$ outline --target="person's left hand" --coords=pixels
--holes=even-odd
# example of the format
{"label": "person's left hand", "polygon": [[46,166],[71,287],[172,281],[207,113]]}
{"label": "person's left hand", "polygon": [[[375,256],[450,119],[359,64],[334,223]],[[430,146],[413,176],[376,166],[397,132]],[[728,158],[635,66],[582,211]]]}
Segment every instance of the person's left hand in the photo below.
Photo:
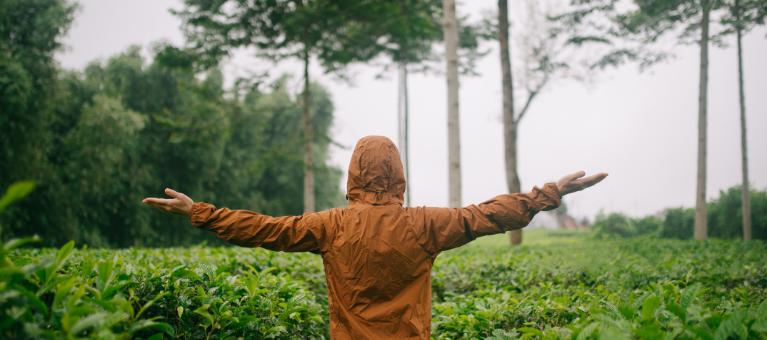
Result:
{"label": "person's left hand", "polygon": [[571,193],[583,190],[596,184],[604,179],[609,175],[606,173],[598,173],[594,175],[585,177],[585,171],[578,171],[578,172],[562,177],[557,183],[557,187],[560,193],[560,196],[564,196]]}
{"label": "person's left hand", "polygon": [[194,202],[191,198],[184,194],[168,188],[164,191],[167,196],[171,197],[170,199],[162,198],[146,198],[141,202],[169,213],[172,213],[189,216],[191,208]]}

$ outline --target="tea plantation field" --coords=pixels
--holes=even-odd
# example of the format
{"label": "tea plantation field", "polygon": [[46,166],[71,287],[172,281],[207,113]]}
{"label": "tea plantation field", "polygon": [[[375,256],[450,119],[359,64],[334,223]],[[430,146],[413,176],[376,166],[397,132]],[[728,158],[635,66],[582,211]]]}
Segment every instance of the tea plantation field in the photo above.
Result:
{"label": "tea plantation field", "polygon": [[[514,249],[507,248],[505,235],[480,239],[470,245],[439,255],[433,273],[433,307],[432,336],[436,338],[637,338],[762,339],[767,337],[767,250],[764,243],[713,240],[705,242],[648,239],[598,240],[585,233],[531,231],[526,233],[525,246]],[[37,249],[18,247],[19,240],[5,244],[0,255],[0,337],[5,338],[238,338],[328,338],[326,289],[319,255],[276,253],[258,249],[195,247],[187,248],[104,250],[74,249],[71,244],[59,249]]]}

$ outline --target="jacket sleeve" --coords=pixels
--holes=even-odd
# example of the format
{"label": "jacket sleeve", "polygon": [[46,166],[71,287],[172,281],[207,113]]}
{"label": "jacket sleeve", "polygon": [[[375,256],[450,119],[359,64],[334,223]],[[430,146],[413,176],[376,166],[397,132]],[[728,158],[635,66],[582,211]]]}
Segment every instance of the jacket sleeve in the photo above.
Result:
{"label": "jacket sleeve", "polygon": [[217,237],[233,244],[249,247],[261,247],[272,250],[295,252],[306,251],[316,252],[321,250],[325,237],[325,230],[322,216],[324,212],[316,213],[310,213],[299,216],[291,216],[273,217],[246,210],[231,210],[227,208],[217,208],[211,204],[202,202],[197,202],[192,205],[190,216],[190,222],[194,227],[207,229],[215,232]]}
{"label": "jacket sleeve", "polygon": [[560,195],[555,183],[547,183],[542,188],[534,187],[532,191],[528,193],[503,194],[477,205],[472,205],[462,208],[423,208],[424,235],[422,246],[429,252],[435,255],[439,252],[461,246],[481,236],[501,233],[527,226],[537,212],[556,208],[560,203]]}

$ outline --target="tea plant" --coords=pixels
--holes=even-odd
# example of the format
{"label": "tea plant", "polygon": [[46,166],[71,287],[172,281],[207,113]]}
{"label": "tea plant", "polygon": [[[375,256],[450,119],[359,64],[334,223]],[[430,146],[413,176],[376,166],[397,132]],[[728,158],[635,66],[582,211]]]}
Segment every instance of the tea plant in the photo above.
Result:
{"label": "tea plant", "polygon": [[[539,338],[590,339],[595,338],[758,339],[767,337],[767,248],[762,242],[660,240],[656,239],[596,240],[579,233],[543,235],[540,242],[513,249],[507,247],[503,236],[481,239],[475,244],[439,255],[433,271],[433,339],[473,338]],[[7,242],[0,251],[0,335],[5,338],[259,338],[328,338],[327,294],[321,260],[318,255],[277,253],[259,249],[204,247],[156,249],[131,248],[122,250],[78,249],[71,243],[59,249],[19,249],[34,238]]]}

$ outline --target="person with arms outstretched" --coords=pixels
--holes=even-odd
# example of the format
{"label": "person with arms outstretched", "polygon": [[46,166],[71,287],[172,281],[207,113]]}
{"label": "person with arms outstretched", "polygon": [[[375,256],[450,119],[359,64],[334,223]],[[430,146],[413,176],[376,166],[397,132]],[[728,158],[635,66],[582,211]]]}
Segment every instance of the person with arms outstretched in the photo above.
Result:
{"label": "person with arms outstretched", "polygon": [[435,259],[443,251],[461,246],[481,236],[496,234],[525,227],[537,212],[557,208],[563,195],[585,189],[603,180],[608,174],[601,173],[586,177],[582,171],[563,177],[556,183],[548,183],[527,193],[501,194],[482,203],[461,208],[403,207],[403,196],[406,188],[403,168],[398,149],[387,137],[368,135],[357,142],[350,161],[347,183],[347,207],[295,216],[273,217],[246,210],[232,210],[193,200],[182,193],[169,189],[164,192],[171,198],[146,198],[143,202],[167,212],[188,216],[193,226],[213,231],[219,238],[236,245],[292,252],[310,251],[321,254],[327,282],[331,338],[339,339],[428,339],[430,334],[431,310],[431,269]]}

